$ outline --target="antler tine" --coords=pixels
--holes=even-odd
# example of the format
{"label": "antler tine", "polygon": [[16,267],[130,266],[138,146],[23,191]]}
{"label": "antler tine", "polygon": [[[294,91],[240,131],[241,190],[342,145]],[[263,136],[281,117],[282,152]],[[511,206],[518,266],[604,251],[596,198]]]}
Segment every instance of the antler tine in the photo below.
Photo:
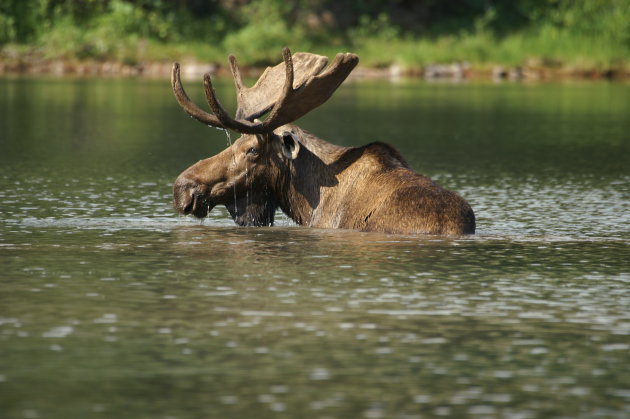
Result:
{"label": "antler tine", "polygon": [[[338,53],[329,67],[315,78],[322,79],[329,78],[331,83],[331,87],[335,86],[330,93],[331,95],[347,77],[352,71],[358,62],[358,56],[350,53]],[[332,76],[336,75],[336,77]]]}
{"label": "antler tine", "polygon": [[217,117],[204,111],[195,104],[188,96],[182,86],[180,75],[180,68],[179,63],[175,62],[173,65],[171,77],[171,82],[174,93],[177,100],[180,105],[190,116],[207,125],[210,125],[221,128],[225,128],[225,126],[221,123]]}
{"label": "antler tine", "polygon": [[290,121],[283,122],[282,114],[280,112],[285,104],[289,101],[295,92],[293,88],[294,76],[294,70],[291,52],[288,47],[283,47],[283,57],[285,65],[285,81],[283,89],[282,96],[277,100],[263,124],[268,130],[272,130]]}
{"label": "antler tine", "polygon": [[233,76],[234,82],[236,88],[237,108],[235,116],[235,119],[245,119],[246,115],[242,107],[243,97],[247,88],[245,87],[240,70],[237,64],[236,58],[233,54],[228,57],[231,72]]}
{"label": "antler tine", "polygon": [[244,87],[244,85],[240,71],[240,70],[237,64],[236,58],[234,55],[230,55],[228,58],[230,66],[231,71],[234,79],[235,85],[238,91],[241,91]]}
{"label": "antler tine", "polygon": [[204,88],[208,104],[224,128],[228,128],[244,134],[260,134],[266,131],[265,130],[261,123],[254,124],[246,120],[236,120],[230,117],[218,100],[211,81],[211,77],[209,73],[204,74]]}
{"label": "antler tine", "polygon": [[282,102],[285,97],[289,95],[293,92],[294,74],[294,70],[292,56],[290,49],[287,47],[283,47],[283,57],[285,64],[285,77],[286,75],[285,83],[283,91],[283,95],[278,102]]}

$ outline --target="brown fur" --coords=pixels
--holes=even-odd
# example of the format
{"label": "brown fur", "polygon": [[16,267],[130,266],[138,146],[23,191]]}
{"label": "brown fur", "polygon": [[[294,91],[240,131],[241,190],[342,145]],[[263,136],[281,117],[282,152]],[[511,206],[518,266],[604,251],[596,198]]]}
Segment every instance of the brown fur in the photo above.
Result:
{"label": "brown fur", "polygon": [[[285,125],[268,134],[241,136],[234,144],[215,156],[198,162],[180,175],[174,184],[174,206],[181,212],[203,217],[217,204],[225,205],[238,225],[272,225],[274,213],[278,207],[298,224],[318,228],[339,228],[400,234],[419,233],[456,235],[475,233],[475,216],[467,202],[457,194],[442,188],[430,179],[411,170],[400,153],[387,144],[377,142],[360,147],[340,147],[322,140],[294,125]],[[299,151],[292,157],[282,151],[293,143],[291,137],[297,140]],[[256,155],[248,151],[253,148],[257,149]]]}

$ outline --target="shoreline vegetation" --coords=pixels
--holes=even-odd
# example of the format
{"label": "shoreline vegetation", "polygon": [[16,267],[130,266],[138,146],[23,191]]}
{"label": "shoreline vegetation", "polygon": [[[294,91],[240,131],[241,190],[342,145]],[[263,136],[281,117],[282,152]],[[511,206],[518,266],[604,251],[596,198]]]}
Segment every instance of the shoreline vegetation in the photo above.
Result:
{"label": "shoreline vegetation", "polygon": [[359,55],[361,61],[353,76],[363,78],[423,77],[429,79],[476,79],[551,80],[564,78],[585,79],[630,79],[630,2],[618,0],[499,0],[489,1],[464,0],[455,8],[439,0],[408,1],[396,0],[385,6],[375,0],[341,2],[332,0],[218,0],[203,2],[192,0],[167,1],[159,0],[0,0],[0,75],[47,74],[57,75],[169,77],[172,62],[180,60],[184,77],[197,77],[207,71],[221,76],[228,74],[227,55],[234,54],[250,75],[259,74],[263,68],[281,62],[281,48],[286,45],[294,52],[307,51],[332,57],[338,52],[350,51]]}

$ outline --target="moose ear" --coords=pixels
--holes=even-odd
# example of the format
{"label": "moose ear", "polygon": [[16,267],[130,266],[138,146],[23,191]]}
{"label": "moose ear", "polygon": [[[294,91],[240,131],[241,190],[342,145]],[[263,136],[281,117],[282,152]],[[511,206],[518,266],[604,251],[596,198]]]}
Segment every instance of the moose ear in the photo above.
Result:
{"label": "moose ear", "polygon": [[287,159],[292,160],[296,159],[298,155],[300,149],[300,145],[296,135],[293,133],[288,131],[284,131],[279,139],[282,153]]}

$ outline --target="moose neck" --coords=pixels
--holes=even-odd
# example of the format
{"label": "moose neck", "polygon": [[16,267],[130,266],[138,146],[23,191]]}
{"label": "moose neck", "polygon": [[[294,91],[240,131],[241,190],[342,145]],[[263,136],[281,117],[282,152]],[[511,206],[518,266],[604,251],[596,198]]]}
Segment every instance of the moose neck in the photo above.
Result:
{"label": "moose neck", "polygon": [[275,189],[277,202],[284,213],[294,220],[297,224],[311,226],[317,213],[325,204],[325,198],[326,190],[337,185],[338,161],[350,148],[338,146],[321,139],[295,126],[290,126],[292,131],[300,138],[301,145],[298,157],[294,160],[280,166]]}

